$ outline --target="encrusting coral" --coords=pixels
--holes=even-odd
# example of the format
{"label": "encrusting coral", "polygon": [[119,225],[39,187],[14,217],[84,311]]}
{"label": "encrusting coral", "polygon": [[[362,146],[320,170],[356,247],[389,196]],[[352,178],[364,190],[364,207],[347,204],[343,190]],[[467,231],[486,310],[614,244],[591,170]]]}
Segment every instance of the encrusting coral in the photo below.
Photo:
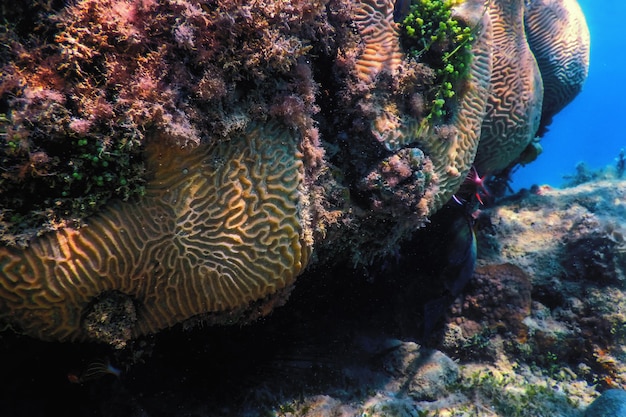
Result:
{"label": "encrusting coral", "polygon": [[[458,323],[465,332],[467,337],[475,336],[477,331],[487,328],[493,331],[498,328],[504,329],[508,335],[519,338],[526,336],[526,327],[522,321],[530,314],[531,306],[531,284],[530,277],[523,270],[511,264],[493,264],[478,267],[467,291],[462,300],[452,307],[451,320],[458,318]],[[475,322],[483,322],[478,326]]]}
{"label": "encrusting coral", "polygon": [[[401,24],[394,0],[309,0],[243,2],[231,0],[168,0],[164,1],[86,0],[64,4],[35,1],[6,12],[0,55],[0,161],[3,170],[0,179],[0,321],[23,333],[49,340],[98,340],[122,347],[128,339],[195,319],[216,323],[240,323],[264,315],[286,299],[297,276],[312,262],[329,263],[344,255],[356,265],[367,266],[397,251],[401,242],[422,226],[456,193],[475,163],[481,175],[510,164],[534,136],[541,110],[540,79],[524,37],[521,0],[493,0],[487,9],[481,0],[413,2]],[[506,63],[516,75],[509,81],[498,53],[502,50],[521,52],[524,60]],[[512,97],[502,89],[505,82],[516,86],[514,97],[525,105],[512,108],[502,105]],[[418,29],[430,12],[438,19],[434,33]],[[514,32],[505,31],[505,17],[513,23]],[[410,43],[428,45],[419,51]]]}

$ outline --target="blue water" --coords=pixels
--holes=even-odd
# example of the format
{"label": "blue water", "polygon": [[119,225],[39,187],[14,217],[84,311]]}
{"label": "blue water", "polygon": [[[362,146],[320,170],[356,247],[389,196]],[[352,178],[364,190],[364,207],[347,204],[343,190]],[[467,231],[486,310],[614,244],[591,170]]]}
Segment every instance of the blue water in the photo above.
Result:
{"label": "blue water", "polygon": [[624,34],[622,18],[626,15],[626,0],[578,0],[586,17],[591,36],[591,55],[589,76],[579,96],[554,118],[548,132],[542,140],[543,152],[536,161],[520,169],[514,174],[512,186],[515,190],[537,184],[562,185],[563,176],[574,173],[576,164],[584,161],[591,169],[597,169],[613,164],[621,149],[626,147],[626,55],[624,51]]}

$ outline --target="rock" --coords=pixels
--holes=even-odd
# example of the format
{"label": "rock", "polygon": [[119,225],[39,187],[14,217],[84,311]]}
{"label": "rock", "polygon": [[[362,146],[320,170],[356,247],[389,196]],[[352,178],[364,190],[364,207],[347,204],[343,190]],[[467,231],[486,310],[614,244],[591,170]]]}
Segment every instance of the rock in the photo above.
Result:
{"label": "rock", "polygon": [[619,389],[611,389],[606,391],[589,406],[585,412],[584,417],[615,417],[626,416],[626,391]]}
{"label": "rock", "polygon": [[400,391],[405,390],[407,395],[415,400],[434,400],[439,398],[447,392],[447,386],[457,381],[459,374],[459,368],[457,363],[440,351],[422,348],[413,342],[403,342],[385,361],[383,367],[393,378],[387,387],[393,391]]}

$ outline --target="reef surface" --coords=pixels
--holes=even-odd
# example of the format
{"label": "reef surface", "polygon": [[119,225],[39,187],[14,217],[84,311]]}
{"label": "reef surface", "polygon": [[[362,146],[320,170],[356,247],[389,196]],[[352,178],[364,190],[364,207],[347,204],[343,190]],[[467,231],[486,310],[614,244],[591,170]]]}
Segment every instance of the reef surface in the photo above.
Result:
{"label": "reef surface", "polygon": [[[478,265],[471,281],[427,338],[422,338],[410,313],[414,306],[396,294],[417,276],[363,275],[347,267],[306,272],[290,297],[292,301],[262,320],[242,327],[217,327],[184,329],[179,325],[155,335],[138,338],[122,350],[96,344],[63,344],[37,341],[7,333],[2,333],[2,366],[10,383],[0,396],[0,410],[5,416],[44,416],[51,410],[62,410],[66,415],[123,416],[408,416],[583,416],[587,406],[607,388],[624,388],[626,364],[626,286],[626,236],[622,226],[626,207],[626,180],[598,179],[560,190],[544,186],[520,192],[480,211],[477,217]],[[118,376],[103,372],[85,372],[106,359],[122,372]]]}
{"label": "reef surface", "polygon": [[[277,415],[282,416],[579,415],[601,389],[622,387],[623,292],[625,240],[620,221],[623,216],[623,182],[609,178],[559,190],[543,187],[498,200],[484,184],[502,185],[514,167],[531,162],[540,152],[539,138],[554,114],[578,94],[588,71],[589,35],[575,0],[414,1],[408,12],[395,0],[258,1],[210,0],[84,0],[73,2],[35,0],[10,7],[3,1],[0,41],[0,313],[2,365],[8,383],[0,393],[2,415],[190,416]],[[547,9],[559,18],[542,20]]]}
{"label": "reef surface", "polygon": [[[246,4],[234,0],[176,1],[85,0],[71,3],[30,1],[13,8],[0,2],[6,20],[1,31],[0,72],[0,324],[19,333],[51,341],[100,341],[122,348],[128,340],[182,323],[240,324],[260,318],[285,303],[305,268],[328,267],[349,259],[355,268],[370,269],[396,254],[449,203],[479,199],[484,179],[529,162],[537,156],[540,126],[578,94],[588,72],[589,38],[583,14],[575,1],[529,2],[513,0],[414,1],[407,12],[400,12],[392,0],[263,1]],[[461,235],[450,234],[450,244],[459,241],[459,258],[450,262],[467,275],[473,264],[471,235],[465,223]],[[560,18],[536,23],[533,16],[551,10]],[[547,108],[543,106],[545,88],[559,98]],[[427,236],[417,243],[426,254],[431,246]],[[448,282],[454,296],[460,286]]]}

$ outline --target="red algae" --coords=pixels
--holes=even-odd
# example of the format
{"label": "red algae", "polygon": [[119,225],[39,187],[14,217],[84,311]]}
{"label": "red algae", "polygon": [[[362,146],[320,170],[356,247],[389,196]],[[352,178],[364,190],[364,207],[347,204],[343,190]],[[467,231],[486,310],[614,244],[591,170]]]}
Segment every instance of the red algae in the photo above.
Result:
{"label": "red algae", "polygon": [[[45,5],[35,2],[8,12],[3,42],[11,47],[0,55],[0,114],[5,115],[0,124],[0,131],[7,139],[0,147],[0,157],[4,171],[0,183],[0,212],[5,243],[25,243],[31,236],[69,224],[78,224],[112,198],[124,199],[142,193],[147,174],[143,164],[143,147],[148,139],[164,141],[183,147],[193,148],[204,142],[227,140],[232,131],[240,131],[252,119],[263,119],[272,115],[301,130],[312,166],[320,165],[319,135],[311,117],[319,110],[314,103],[317,88],[311,79],[310,63],[302,59],[316,48],[328,51],[334,31],[326,16],[327,1],[262,2],[214,1],[164,1],[87,0],[74,3]],[[25,189],[33,197],[26,201],[21,197]]]}

